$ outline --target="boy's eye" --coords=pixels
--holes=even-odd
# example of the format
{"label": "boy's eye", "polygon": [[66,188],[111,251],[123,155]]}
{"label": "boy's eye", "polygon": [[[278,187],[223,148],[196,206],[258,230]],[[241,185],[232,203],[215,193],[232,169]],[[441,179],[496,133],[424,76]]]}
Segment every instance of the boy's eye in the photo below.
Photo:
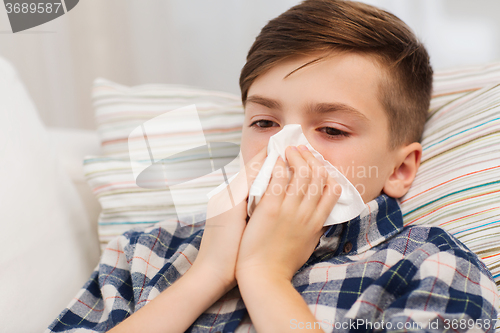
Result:
{"label": "boy's eye", "polygon": [[255,126],[262,128],[275,127],[274,125],[279,126],[278,124],[272,121],[268,120],[261,119],[254,122],[250,125],[250,127]]}
{"label": "boy's eye", "polygon": [[335,128],[329,127],[324,127],[319,130],[323,132],[329,137],[337,137],[341,136],[345,137],[349,137],[350,134],[346,132]]}

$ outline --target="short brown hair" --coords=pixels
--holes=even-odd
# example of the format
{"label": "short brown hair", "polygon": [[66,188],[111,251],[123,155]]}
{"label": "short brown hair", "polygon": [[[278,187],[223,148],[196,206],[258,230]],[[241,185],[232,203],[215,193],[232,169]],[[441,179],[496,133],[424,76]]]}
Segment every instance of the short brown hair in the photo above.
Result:
{"label": "short brown hair", "polygon": [[385,109],[389,120],[390,148],[419,141],[421,136],[428,112],[432,89],[432,69],[427,51],[407,25],[397,17],[385,11],[369,5],[353,1],[333,0],[307,0],[295,6],[271,21],[263,28],[248,52],[247,61],[241,72],[240,81],[242,100],[245,105],[249,88],[256,78],[284,59],[319,51],[342,51],[362,53],[371,55],[387,69],[385,76],[381,78],[380,92],[381,102]]}

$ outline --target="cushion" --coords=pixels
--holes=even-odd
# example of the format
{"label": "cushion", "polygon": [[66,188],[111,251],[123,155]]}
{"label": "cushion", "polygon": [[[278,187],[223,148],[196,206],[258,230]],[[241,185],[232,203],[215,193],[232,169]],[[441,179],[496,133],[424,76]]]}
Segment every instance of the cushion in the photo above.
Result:
{"label": "cushion", "polygon": [[[152,84],[133,87],[127,87],[98,77],[93,84],[93,101],[95,108],[95,117],[104,155],[98,156],[88,156],[84,161],[84,171],[88,182],[98,199],[102,207],[98,222],[99,236],[102,248],[114,237],[136,226],[146,226],[168,218],[176,219],[179,215],[183,215],[183,221],[190,219],[184,215],[192,213],[193,217],[205,209],[208,192],[224,181],[221,170],[171,188],[143,188],[136,185],[133,169],[142,170],[151,163],[148,150],[134,150],[129,153],[128,140],[132,132],[148,121],[188,105],[195,105],[205,139],[209,142],[228,142],[239,146],[243,116],[243,110],[240,98],[236,95],[180,85],[168,85]],[[155,133],[155,137],[161,139],[164,134],[165,140],[157,140],[156,150],[169,156],[172,152],[188,148],[187,142],[193,142],[193,130],[188,126],[161,133]],[[224,168],[227,178],[235,174],[239,167],[238,158]]]}
{"label": "cushion", "polygon": [[91,273],[99,259],[99,249],[96,236],[77,192],[59,160],[55,149],[51,144],[46,130],[31,99],[13,67],[0,57],[0,184],[0,219],[2,227],[0,235],[0,294],[2,298],[0,305],[0,311],[2,318],[2,332],[42,332],[76,294]]}
{"label": "cushion", "polygon": [[435,73],[433,97],[429,115],[422,138],[423,153],[421,165],[416,178],[409,191],[400,201],[406,225],[419,224],[428,224],[442,227],[454,235],[482,258],[491,271],[499,286],[500,282],[500,182],[500,151],[498,143],[500,139],[500,64],[493,64],[483,67],[471,67]]}
{"label": "cushion", "polygon": [[[414,183],[407,195],[400,200],[405,225],[422,224],[440,226],[453,234],[481,257],[492,272],[498,284],[500,283],[500,187],[498,179],[500,156],[498,145],[500,138],[500,97],[500,64],[436,72],[433,98],[422,141],[423,149],[422,163]],[[125,230],[140,223],[149,224],[170,216],[174,209],[168,192],[155,189],[143,189],[136,186],[130,171],[130,165],[115,159],[127,157],[126,139],[132,130],[143,122],[167,110],[194,104],[199,108],[201,119],[205,111],[208,119],[214,117],[225,124],[227,117],[230,128],[224,127],[217,136],[218,124],[209,122],[203,128],[207,136],[212,135],[221,141],[239,142],[242,113],[239,97],[182,86],[165,85],[126,87],[104,80],[97,80],[94,86],[94,97],[96,109],[96,119],[106,156],[87,158],[85,168],[90,184],[103,206],[103,213],[100,218],[100,234],[103,244],[112,237]]]}
{"label": "cushion", "polygon": [[[416,178],[409,191],[400,201],[405,225],[420,224],[427,224],[441,227],[451,233],[466,245],[480,257],[490,270],[500,291],[500,181],[498,176],[500,171],[500,117],[500,62],[483,66],[462,68],[438,72],[434,76],[434,88],[429,115],[422,138],[423,153],[421,165]],[[496,324],[497,332],[500,332],[500,326]]]}

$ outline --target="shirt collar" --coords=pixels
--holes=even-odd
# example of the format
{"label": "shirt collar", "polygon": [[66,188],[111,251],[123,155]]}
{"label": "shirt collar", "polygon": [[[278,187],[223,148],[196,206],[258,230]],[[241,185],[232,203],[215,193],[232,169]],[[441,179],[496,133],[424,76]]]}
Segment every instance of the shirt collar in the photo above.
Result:
{"label": "shirt collar", "polygon": [[400,232],[403,227],[403,220],[399,205],[397,200],[384,194],[383,194],[366,204],[364,209],[359,216],[349,221],[343,223],[330,226],[326,232],[322,235],[314,253],[317,257],[329,252],[333,252],[337,255],[342,254],[360,254],[378,245],[394,235]]}

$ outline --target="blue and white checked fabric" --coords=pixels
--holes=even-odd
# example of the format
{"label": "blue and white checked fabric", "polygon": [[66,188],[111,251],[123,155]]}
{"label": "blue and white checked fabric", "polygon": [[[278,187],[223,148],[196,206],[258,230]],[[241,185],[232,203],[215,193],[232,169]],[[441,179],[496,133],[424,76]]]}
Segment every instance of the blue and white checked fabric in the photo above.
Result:
{"label": "blue and white checked fabric", "polygon": [[[490,273],[478,257],[452,236],[440,228],[420,226],[403,227],[402,215],[396,200],[383,194],[368,204],[360,216],[348,222],[330,227],[321,238],[313,254],[291,280],[297,291],[301,294],[316,318],[317,323],[302,323],[290,318],[290,328],[320,327],[327,332],[407,331],[451,332],[482,331],[493,332],[497,316],[498,300],[497,289]],[[188,270],[196,258],[203,232],[203,224],[191,225],[176,221],[163,221],[152,227],[129,231],[109,243],[98,265],[88,281],[68,306],[50,326],[47,332],[105,332],[145,305]],[[187,332],[255,332],[237,287],[236,287],[211,306],[193,323]]]}

